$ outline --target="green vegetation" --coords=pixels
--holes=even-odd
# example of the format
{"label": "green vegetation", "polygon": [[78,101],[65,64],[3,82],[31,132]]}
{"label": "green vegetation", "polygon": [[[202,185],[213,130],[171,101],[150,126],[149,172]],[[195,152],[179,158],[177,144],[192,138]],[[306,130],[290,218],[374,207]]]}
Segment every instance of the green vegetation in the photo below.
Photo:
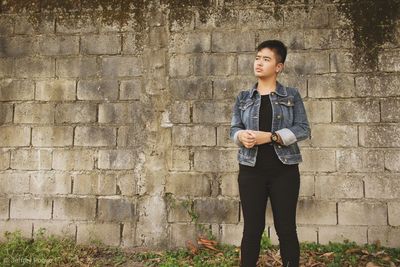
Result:
{"label": "green vegetation", "polygon": [[[169,267],[184,266],[205,267],[209,266],[222,267],[239,266],[240,248],[232,245],[220,244],[213,240],[209,240],[204,237],[198,237],[198,246],[194,246],[165,251],[154,251],[142,252],[103,245],[100,241],[94,241],[89,245],[77,245],[73,239],[56,237],[52,235],[45,235],[44,229],[40,229],[33,238],[24,238],[19,231],[5,234],[6,240],[0,244],[0,266],[152,266]],[[377,243],[360,246],[346,240],[342,243],[331,243],[327,245],[305,242],[301,242],[301,266],[326,266],[330,267],[349,266],[400,266],[400,248],[386,248]],[[266,233],[262,236],[259,262],[258,266],[280,266],[279,246],[272,244]]]}

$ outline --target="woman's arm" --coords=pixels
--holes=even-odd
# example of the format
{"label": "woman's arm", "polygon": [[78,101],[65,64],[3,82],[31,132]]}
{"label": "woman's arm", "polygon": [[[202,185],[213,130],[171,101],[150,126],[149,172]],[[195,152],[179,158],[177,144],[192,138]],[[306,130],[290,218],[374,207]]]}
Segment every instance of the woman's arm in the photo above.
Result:
{"label": "woman's arm", "polygon": [[294,104],[293,111],[294,121],[292,126],[287,128],[283,128],[276,131],[276,132],[280,137],[282,139],[283,145],[287,146],[294,143],[311,137],[311,128],[310,128],[306,112],[303,101],[300,94],[296,88],[296,93],[294,96]]}
{"label": "woman's arm", "polygon": [[231,121],[230,132],[230,139],[234,141],[235,144],[241,147],[245,146],[239,141],[238,135],[240,132],[241,131],[245,130],[245,127],[241,119],[239,108],[240,96],[240,94],[238,94],[237,98],[236,96],[236,101],[233,108],[233,113]]}

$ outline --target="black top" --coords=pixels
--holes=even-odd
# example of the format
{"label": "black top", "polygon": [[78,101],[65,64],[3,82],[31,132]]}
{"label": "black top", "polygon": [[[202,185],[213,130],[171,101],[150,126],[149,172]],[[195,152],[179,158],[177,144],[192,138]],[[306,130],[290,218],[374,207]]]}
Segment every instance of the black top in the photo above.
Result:
{"label": "black top", "polygon": [[[259,145],[258,146],[258,150],[256,159],[256,163],[255,167],[263,166],[264,167],[281,167],[286,165],[281,162],[277,155],[273,146],[271,142]],[[269,98],[269,94],[265,95],[261,95],[261,100],[259,116],[259,131],[263,131],[270,132],[272,127],[272,119],[273,113],[270,99]],[[253,167],[240,164],[241,169],[246,167],[255,168]]]}

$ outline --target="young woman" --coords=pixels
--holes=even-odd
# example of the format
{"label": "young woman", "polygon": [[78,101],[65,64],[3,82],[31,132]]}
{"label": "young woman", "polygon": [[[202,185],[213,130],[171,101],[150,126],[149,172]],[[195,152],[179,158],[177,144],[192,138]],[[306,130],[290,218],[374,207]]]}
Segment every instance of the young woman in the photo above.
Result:
{"label": "young woman", "polygon": [[268,197],[271,202],[274,224],[279,241],[281,258],[284,266],[294,267],[299,266],[300,250],[296,227],[296,210],[300,185],[299,163],[302,162],[302,156],[297,142],[311,137],[311,132],[303,102],[297,88],[283,86],[277,79],[278,74],[282,71],[287,53],[287,47],[279,40],[267,40],[258,45],[254,65],[254,73],[258,80],[251,89],[239,92],[233,110],[230,132],[230,137],[239,147],[238,155],[239,169],[238,181],[240,198],[244,220],[244,226],[241,244],[241,258],[240,267],[255,267],[259,257],[261,237],[265,227],[265,214]]}

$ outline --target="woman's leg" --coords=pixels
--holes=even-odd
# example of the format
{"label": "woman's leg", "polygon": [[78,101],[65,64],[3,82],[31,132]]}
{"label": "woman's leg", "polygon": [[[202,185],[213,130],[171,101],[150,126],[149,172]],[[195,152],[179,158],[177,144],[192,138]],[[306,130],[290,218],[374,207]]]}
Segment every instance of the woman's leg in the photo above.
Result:
{"label": "woman's leg", "polygon": [[260,172],[249,170],[240,170],[238,177],[239,192],[244,222],[243,235],[241,243],[241,260],[240,267],[255,267],[259,257],[261,236],[265,228],[265,213],[267,201],[267,192],[265,180]]}
{"label": "woman's leg", "polygon": [[300,175],[298,165],[288,165],[288,166],[277,172],[269,185],[269,191],[272,210],[273,212],[274,224],[279,241],[280,251],[284,267],[299,267],[300,250],[296,227],[296,210],[299,193],[300,183]]}

